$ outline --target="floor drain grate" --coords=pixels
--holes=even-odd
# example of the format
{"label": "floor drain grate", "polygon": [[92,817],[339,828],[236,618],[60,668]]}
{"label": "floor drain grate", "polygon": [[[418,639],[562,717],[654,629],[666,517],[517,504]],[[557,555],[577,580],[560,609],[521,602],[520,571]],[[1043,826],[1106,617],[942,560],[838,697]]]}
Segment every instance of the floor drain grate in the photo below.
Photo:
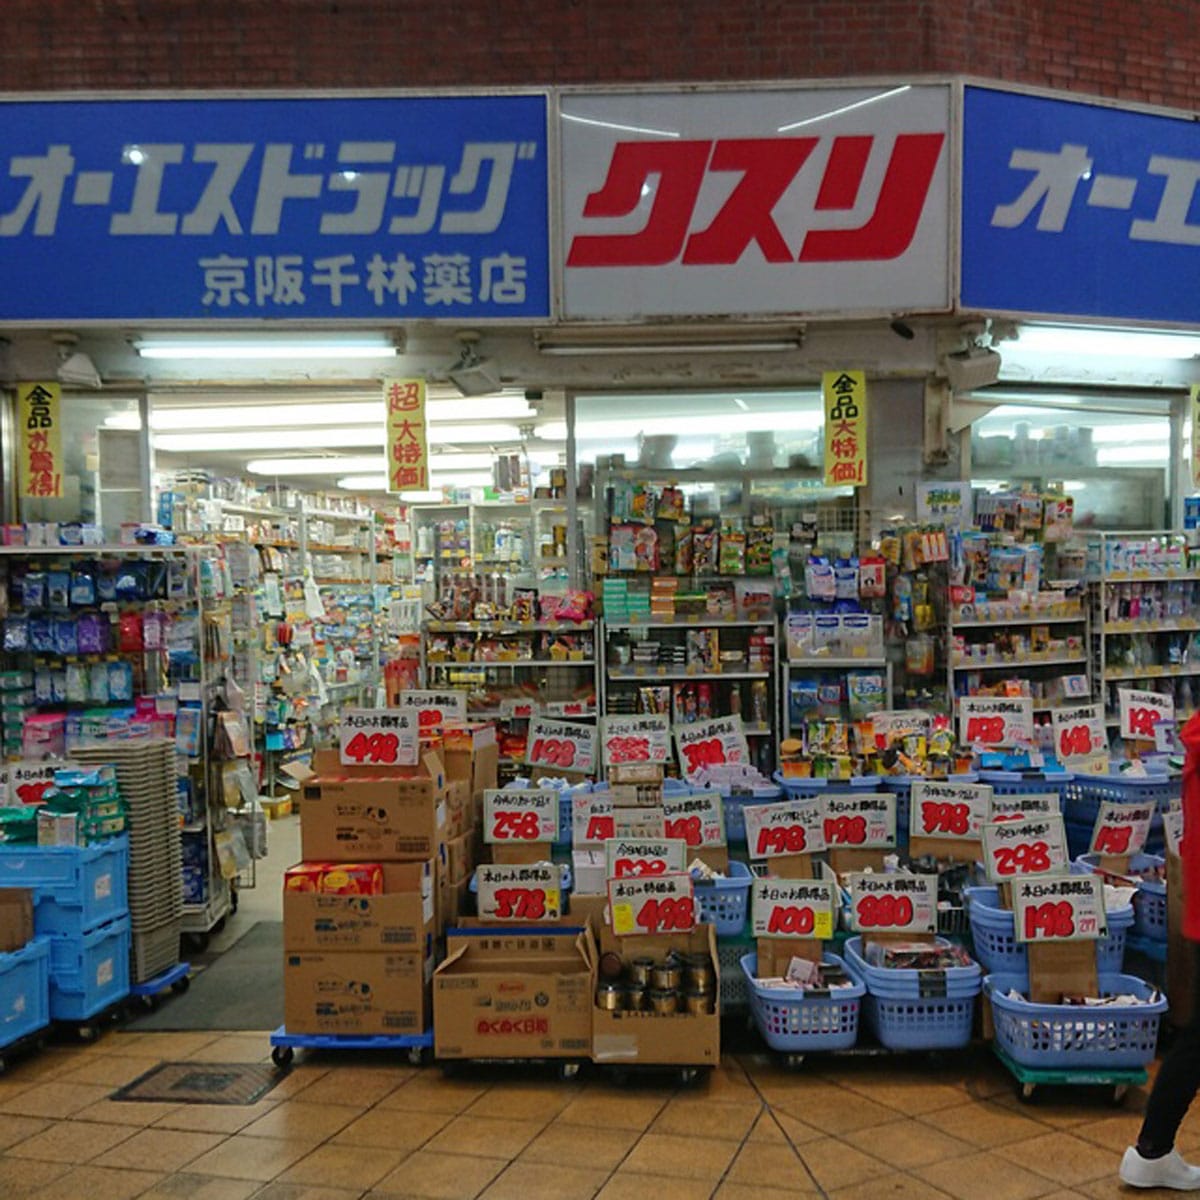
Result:
{"label": "floor drain grate", "polygon": [[119,1101],[146,1101],[187,1104],[250,1105],[262,1098],[280,1081],[281,1075],[273,1066],[257,1065],[181,1062],[168,1062],[160,1064],[112,1094],[112,1099]]}

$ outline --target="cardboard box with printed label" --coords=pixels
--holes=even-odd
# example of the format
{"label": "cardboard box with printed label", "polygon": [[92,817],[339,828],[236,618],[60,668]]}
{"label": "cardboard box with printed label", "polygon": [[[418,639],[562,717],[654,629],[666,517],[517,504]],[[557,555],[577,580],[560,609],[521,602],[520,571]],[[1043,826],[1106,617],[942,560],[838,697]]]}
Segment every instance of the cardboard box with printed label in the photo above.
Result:
{"label": "cardboard box with printed label", "polygon": [[33,889],[18,887],[2,887],[0,891],[0,952],[8,953],[23,948],[34,935],[33,901]]}
{"label": "cardboard box with printed label", "polygon": [[472,805],[468,784],[461,780],[452,780],[447,777],[444,786],[447,816],[446,825],[446,836],[451,839],[466,835],[472,827]]}
{"label": "cardboard box with printed label", "polygon": [[434,975],[435,1054],[445,1059],[530,1058],[588,1058],[591,1049],[594,972],[588,954],[586,933],[576,929],[557,933],[522,933],[509,930],[490,935],[448,933],[448,955]]}
{"label": "cardboard box with printed label", "polygon": [[327,952],[284,952],[284,1021],[290,1034],[413,1035],[428,1029],[430,1012],[430,982],[433,970],[433,955],[368,951],[335,951]]}

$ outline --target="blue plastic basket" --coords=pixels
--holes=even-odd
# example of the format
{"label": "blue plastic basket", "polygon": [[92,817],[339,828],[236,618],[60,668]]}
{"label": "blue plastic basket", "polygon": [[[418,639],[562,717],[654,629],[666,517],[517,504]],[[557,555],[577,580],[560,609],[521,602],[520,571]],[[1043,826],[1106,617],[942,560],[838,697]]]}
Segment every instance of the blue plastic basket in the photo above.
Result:
{"label": "blue plastic basket", "polygon": [[693,886],[694,894],[698,907],[699,921],[712,924],[718,937],[734,937],[739,935],[745,926],[750,889],[753,878],[747,865],[738,861],[729,861],[729,876],[709,881],[695,880]]}
{"label": "blue plastic basket", "polygon": [[782,788],[771,785],[760,785],[751,790],[729,791],[721,791],[726,838],[727,843],[746,843],[746,833],[744,807],[748,805],[768,804],[782,800],[785,794]]}
{"label": "blue plastic basket", "polygon": [[974,1019],[975,996],[960,998],[897,999],[869,993],[862,1001],[868,1026],[881,1044],[890,1050],[922,1050],[955,1049],[968,1045],[971,1039]]}
{"label": "blue plastic basket", "polygon": [[831,990],[828,995],[802,992],[788,988],[767,988],[757,979],[757,953],[741,956],[741,968],[747,981],[751,1011],[758,1028],[770,1049],[787,1052],[849,1049],[857,1040],[861,1002],[867,988],[841,958],[833,953],[824,954],[824,961],[844,968],[854,981],[853,987]]}
{"label": "blue plastic basket", "polygon": [[1163,849],[1162,815],[1172,804],[1181,800],[1182,776],[1178,774],[1153,773],[1148,776],[1136,777],[1124,773],[1105,775],[1078,775],[1067,788],[1063,811],[1069,822],[1087,829],[1087,842],[1079,852],[1085,853],[1102,803],[1154,803],[1155,811],[1145,849],[1152,854]]}
{"label": "blue plastic basket", "polygon": [[[1165,881],[1151,880],[1139,884],[1133,900],[1135,934],[1147,940],[1157,942],[1167,942],[1167,891]],[[1131,873],[1155,867],[1162,868],[1166,863],[1162,857],[1150,853],[1130,856],[1129,867]],[[1072,861],[1072,870],[1094,870],[1098,863],[1098,855],[1086,854]]]}
{"label": "blue plastic basket", "polygon": [[1018,796],[1039,795],[1054,792],[1058,794],[1061,810],[1066,791],[1074,777],[1070,772],[1046,770],[1048,771],[1016,772],[996,770],[984,770],[979,773],[979,782],[990,785],[995,796]]}
{"label": "blue plastic basket", "polygon": [[[899,775],[881,777],[881,786],[896,796],[896,815],[897,845],[899,849],[907,849],[909,841],[911,817],[911,795],[913,782],[926,782],[925,777],[920,776]],[[974,772],[952,775],[944,779],[929,779],[928,782],[974,783],[978,781],[978,774]]]}
{"label": "blue plastic basket", "polygon": [[789,797],[808,797],[821,794],[828,789],[835,789],[840,792],[857,790],[870,791],[878,791],[882,779],[876,775],[863,776],[846,779],[806,778],[784,776],[780,770],[773,775],[775,782],[781,786]]}
{"label": "blue plastic basket", "polygon": [[35,916],[35,931],[39,934],[78,936],[86,930],[113,919],[128,911],[128,880],[129,842],[126,834],[90,846],[71,847],[0,846],[0,886],[34,888],[39,895]]}
{"label": "blue plastic basket", "polygon": [[[924,999],[936,992],[937,998],[964,999],[972,998],[979,993],[982,971],[977,964],[931,971],[903,968],[882,968],[869,965],[863,956],[861,935],[848,938],[844,948],[845,956],[853,971],[865,981],[871,995],[897,999]],[[944,947],[949,945],[945,938],[938,937],[936,942]]]}
{"label": "blue plastic basket", "polygon": [[37,937],[15,952],[0,953],[0,1047],[5,1047],[49,1025],[49,980],[50,946],[48,937]]}
{"label": "blue plastic basket", "polygon": [[126,915],[78,937],[55,937],[50,940],[50,1015],[52,1019],[66,1021],[87,1020],[127,997],[130,989],[130,919]]}
{"label": "blue plastic basket", "polygon": [[1011,998],[1008,991],[1026,992],[1029,979],[1020,975],[992,974],[984,980],[985,993],[991,1001],[996,1043],[1017,1064],[1036,1069],[1108,1070],[1141,1068],[1152,1060],[1156,1051],[1160,1018],[1167,1008],[1166,997],[1140,979],[1122,974],[1101,975],[1098,986],[1102,997],[1128,993],[1150,1003],[1133,1006],[1088,1007],[1042,1004]]}

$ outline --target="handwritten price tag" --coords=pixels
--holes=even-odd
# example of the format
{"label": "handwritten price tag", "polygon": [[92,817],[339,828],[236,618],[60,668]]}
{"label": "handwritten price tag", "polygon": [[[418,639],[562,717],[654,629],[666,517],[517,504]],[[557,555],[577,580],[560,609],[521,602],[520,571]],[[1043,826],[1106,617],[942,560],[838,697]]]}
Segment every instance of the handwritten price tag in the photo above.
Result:
{"label": "handwritten price tag", "polygon": [[684,872],[653,877],[610,879],[608,884],[609,910],[613,933],[618,936],[651,935],[662,933],[687,932],[695,927],[696,917],[692,878]]}
{"label": "handwritten price tag", "polygon": [[609,878],[620,878],[660,876],[685,870],[686,841],[675,838],[650,839],[640,838],[613,838],[605,842],[607,874]]}
{"label": "handwritten price tag", "polygon": [[366,766],[416,765],[418,759],[419,738],[417,718],[415,712],[396,709],[343,709],[339,730],[339,760],[343,765]]}
{"label": "handwritten price tag", "polygon": [[561,870],[555,863],[538,863],[524,866],[483,864],[478,867],[476,878],[478,911],[481,918],[514,922],[531,922],[555,920],[561,915]]}
{"label": "handwritten price tag", "polygon": [[1027,697],[963,697],[958,700],[960,741],[969,746],[981,746],[989,748],[1032,744],[1034,735],[1032,700]]}
{"label": "handwritten price tag", "polygon": [[1102,879],[1093,874],[1041,880],[1020,880],[1013,885],[1013,903],[1016,937],[1019,942],[1093,940],[1105,936],[1107,929]]}
{"label": "handwritten price tag", "polygon": [[681,794],[664,794],[662,806],[664,817],[664,832],[666,837],[684,840],[689,849],[722,846],[726,844],[722,799],[717,792],[703,792],[691,795]]}
{"label": "handwritten price tag", "polygon": [[536,701],[517,697],[505,697],[500,700],[499,709],[501,719],[510,720],[531,719],[539,714],[540,708]]}
{"label": "handwritten price tag", "polygon": [[706,767],[730,763],[744,763],[749,759],[748,745],[740,715],[731,715],[674,727],[674,731],[681,771],[686,779],[692,780]]}
{"label": "handwritten price tag", "polygon": [[918,710],[877,711],[869,716],[877,750],[887,750],[892,744],[902,742],[906,736],[928,736],[931,728],[932,718],[929,712]]}
{"label": "handwritten price tag", "polygon": [[988,878],[994,882],[1008,882],[1018,877],[1065,873],[1067,869],[1066,839],[1063,818],[1058,813],[1044,817],[1023,819],[1019,821],[991,822],[983,827],[984,856]]}
{"label": "handwritten price tag", "polygon": [[1172,696],[1148,691],[1120,688],[1118,692],[1120,723],[1120,736],[1124,739],[1155,741],[1155,728],[1159,722],[1173,722],[1175,718],[1174,700]]}
{"label": "handwritten price tag", "polygon": [[1167,812],[1163,814],[1163,822],[1164,838],[1168,851],[1173,855],[1178,856],[1180,852],[1180,845],[1184,831],[1184,820],[1182,808],[1173,807]]}
{"label": "handwritten price tag", "polygon": [[541,767],[589,774],[594,770],[596,730],[591,726],[537,716],[531,720],[527,742],[526,763],[532,767]]}
{"label": "handwritten price tag", "polygon": [[1061,813],[1060,799],[1057,793],[1040,793],[1021,796],[992,796],[990,810],[990,821],[997,822],[1019,820],[1029,817],[1047,816]]}
{"label": "handwritten price tag", "polygon": [[855,874],[849,876],[849,884],[852,928],[861,933],[933,933],[936,927],[937,879],[931,875],[881,874]]}
{"label": "handwritten price tag", "polygon": [[910,810],[910,837],[917,838],[925,837],[960,840],[980,840],[983,825],[989,820],[992,789],[989,785],[927,781],[919,780],[912,783]]}
{"label": "handwritten price tag", "polygon": [[831,881],[814,881],[759,879],[752,886],[752,933],[755,938],[774,938],[778,937],[828,940],[833,937],[836,906],[836,885]]}
{"label": "handwritten price tag", "polygon": [[61,761],[31,761],[12,762],[7,768],[0,766],[0,798],[0,806],[17,806],[41,804],[46,791],[53,787],[55,771],[80,769],[77,763]]}
{"label": "handwritten price tag", "polygon": [[435,691],[431,690],[409,690],[400,693],[398,707],[402,710],[416,710],[420,730],[426,730],[444,726],[449,721],[465,721],[467,716],[466,691],[456,690]]}
{"label": "handwritten price tag", "polygon": [[607,840],[615,836],[615,822],[611,795],[586,794],[574,796],[572,804],[573,846],[580,848],[590,847],[599,848]]}
{"label": "handwritten price tag", "polygon": [[670,722],[666,714],[635,716],[611,716],[603,718],[602,753],[605,766],[622,765],[632,763],[647,763],[666,764],[670,755]]}
{"label": "handwritten price tag", "polygon": [[789,800],[773,804],[744,807],[744,812],[750,857],[759,859],[820,852],[826,849],[824,825],[824,804],[819,798]]}
{"label": "handwritten price tag", "polygon": [[823,797],[825,811],[823,828],[827,847],[877,848],[890,849],[896,845],[896,812],[895,797],[890,794],[864,794],[860,795],[827,795]]}
{"label": "handwritten price tag", "polygon": [[1088,759],[1107,754],[1108,750],[1107,734],[1102,706],[1093,704],[1054,709],[1051,714],[1055,752],[1060,762],[1070,769]]}
{"label": "handwritten price tag", "polygon": [[484,825],[484,841],[491,844],[502,844],[514,842],[554,842],[558,837],[559,796],[553,789],[485,789],[483,803]]}
{"label": "handwritten price tag", "polygon": [[1134,803],[1104,802],[1100,806],[1093,829],[1090,847],[1092,853],[1110,856],[1121,856],[1137,854],[1143,850],[1149,833],[1155,807],[1152,803]]}

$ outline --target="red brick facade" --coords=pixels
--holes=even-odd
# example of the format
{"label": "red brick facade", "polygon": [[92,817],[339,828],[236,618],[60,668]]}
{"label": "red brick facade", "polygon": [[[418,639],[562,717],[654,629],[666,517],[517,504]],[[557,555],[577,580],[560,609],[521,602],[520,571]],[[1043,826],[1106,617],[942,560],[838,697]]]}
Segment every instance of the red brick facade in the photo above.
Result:
{"label": "red brick facade", "polygon": [[438,87],[614,82],[736,80],[960,73],[1192,109],[1200,106],[1200,5],[1191,0],[883,0],[837,3],[832,0],[683,0],[631,3],[614,0],[200,0],[9,0],[0,7],[0,89],[11,91],[83,89]]}

